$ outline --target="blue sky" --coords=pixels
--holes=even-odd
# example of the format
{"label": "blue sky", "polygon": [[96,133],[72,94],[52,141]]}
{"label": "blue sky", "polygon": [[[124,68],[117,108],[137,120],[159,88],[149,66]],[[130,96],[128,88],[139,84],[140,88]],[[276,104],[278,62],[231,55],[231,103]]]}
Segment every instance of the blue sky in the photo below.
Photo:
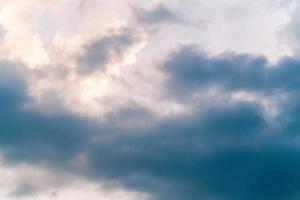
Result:
{"label": "blue sky", "polygon": [[300,151],[299,147],[300,95],[299,17],[298,12],[300,8],[298,0],[216,0],[212,1],[196,0],[142,0],[59,0],[51,1],[29,0],[0,0],[0,193],[0,200],[148,200],[297,200],[300,195]]}

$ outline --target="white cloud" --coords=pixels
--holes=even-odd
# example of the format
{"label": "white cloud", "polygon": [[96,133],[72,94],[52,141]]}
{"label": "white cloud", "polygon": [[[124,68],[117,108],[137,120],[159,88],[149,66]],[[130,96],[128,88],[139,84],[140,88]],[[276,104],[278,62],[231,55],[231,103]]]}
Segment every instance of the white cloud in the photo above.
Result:
{"label": "white cloud", "polygon": [[84,1],[79,0],[73,1],[68,0],[52,1],[32,1],[16,0],[14,1],[3,1],[0,13],[0,25],[4,28],[3,39],[2,58],[19,63],[20,62],[29,68],[28,82],[35,106],[44,107],[51,98],[50,102],[57,101],[69,110],[76,113],[91,116],[104,116],[125,103],[132,102],[139,104],[160,115],[177,112],[184,109],[181,105],[164,98],[161,88],[165,77],[153,67],[175,48],[183,44],[197,43],[205,50],[214,55],[227,51],[233,51],[252,54],[263,54],[274,62],[281,57],[292,53],[291,48],[279,38],[279,31],[288,24],[291,6],[289,2],[284,7],[280,1],[265,0],[261,1],[235,0],[230,1],[220,0],[211,2],[190,0],[183,3],[179,1],[170,0],[162,2],[173,12],[191,23],[187,25],[182,24],[174,25],[162,25],[159,32],[155,34],[148,32],[148,40],[146,36],[147,27],[134,27],[139,33],[141,38],[126,54],[122,59],[110,63],[105,73],[99,72],[86,76],[78,74],[74,71],[80,64],[77,59],[82,53],[86,45],[92,41],[103,38],[126,27],[138,26],[131,18],[131,5],[137,5],[148,8],[160,2],[158,1],[150,1],[144,2],[132,0],[122,1],[98,1],[94,0]]}
{"label": "white cloud", "polygon": [[175,13],[182,16],[182,18],[190,22],[189,24],[167,25],[155,36],[155,40],[160,42],[160,48],[156,49],[158,55],[181,44],[197,43],[204,49],[214,56],[225,51],[233,51],[238,53],[261,54],[267,57],[274,63],[283,56],[292,54],[293,50],[290,45],[283,36],[282,31],[289,22],[291,14],[294,8],[294,3],[290,1],[283,2],[278,0],[263,0],[259,1],[241,0],[233,0],[229,1],[225,0],[209,1],[199,0],[201,1],[189,0],[184,2],[171,0],[163,2]]}
{"label": "white cloud", "polygon": [[149,199],[146,194],[136,192],[128,191],[125,189],[118,189],[118,187],[114,186],[105,185],[98,182],[96,183],[91,182],[78,176],[56,171],[51,171],[44,168],[25,164],[20,164],[16,166],[3,165],[1,161],[0,170],[0,200],[64,200],[68,199],[77,200],[120,200],[118,199],[127,200]]}

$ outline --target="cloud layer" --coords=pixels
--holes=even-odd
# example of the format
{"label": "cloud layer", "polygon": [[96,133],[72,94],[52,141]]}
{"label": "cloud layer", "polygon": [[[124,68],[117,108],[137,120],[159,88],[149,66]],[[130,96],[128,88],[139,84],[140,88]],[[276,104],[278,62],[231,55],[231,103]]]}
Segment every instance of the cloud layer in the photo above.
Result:
{"label": "cloud layer", "polygon": [[[88,198],[81,195],[90,191],[91,199],[99,199],[212,200],[284,199],[291,200],[299,198],[299,178],[300,162],[299,155],[300,105],[299,101],[300,61],[296,48],[293,56],[277,57],[277,63],[268,54],[258,55],[242,47],[234,53],[230,47],[221,53],[207,51],[203,43],[180,37],[180,30],[199,32],[215,27],[214,22],[207,20],[236,9],[243,9],[234,12],[247,21],[256,20],[243,1],[230,1],[231,8],[227,11],[227,6],[201,3],[216,12],[199,21],[204,26],[195,26],[196,20],[190,20],[184,12],[200,5],[191,0],[187,2],[188,8],[180,7],[180,3],[173,1],[160,2],[152,0],[148,5],[133,1],[105,3],[101,1],[77,2],[76,6],[71,6],[69,1],[59,1],[55,4],[39,4],[33,1],[37,8],[23,21],[21,13],[28,13],[22,10],[22,0],[4,4],[8,10],[0,10],[0,16],[5,15],[9,21],[0,20],[3,31],[4,52],[0,66],[0,153],[3,159],[0,170],[4,177],[14,175],[5,192],[0,191],[0,198],[9,199],[55,199]],[[80,24],[69,33],[63,28],[47,32],[48,25],[42,28],[48,35],[47,39],[35,30],[35,20],[42,15],[43,21],[48,17],[55,21],[64,11],[69,11],[67,24]],[[109,26],[109,14],[103,14],[103,27],[98,29],[98,22],[93,17],[102,15],[94,10],[102,6],[113,11],[111,15],[113,23]],[[291,13],[287,8],[296,7],[291,1],[280,10],[277,6],[283,2],[274,2],[273,12]],[[15,35],[17,29],[11,24],[21,24],[25,31],[22,37]],[[20,52],[10,41],[20,37],[24,39],[17,44],[24,49]],[[255,3],[254,8],[264,9],[263,4]],[[277,25],[267,32],[277,34]],[[36,47],[30,46],[32,37],[36,39]],[[24,176],[24,171],[36,171]],[[80,12],[80,19],[73,15]],[[173,34],[168,34],[173,30],[178,30]],[[263,1],[269,6],[270,1]],[[193,19],[200,17],[193,14]],[[287,41],[282,45],[289,45]]]}

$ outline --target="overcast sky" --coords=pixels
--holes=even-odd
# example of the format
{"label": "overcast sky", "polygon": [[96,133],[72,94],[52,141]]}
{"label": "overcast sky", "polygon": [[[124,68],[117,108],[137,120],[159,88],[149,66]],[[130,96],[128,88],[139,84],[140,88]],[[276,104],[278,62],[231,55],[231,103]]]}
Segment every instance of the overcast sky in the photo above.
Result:
{"label": "overcast sky", "polygon": [[0,200],[253,200],[295,200],[300,198],[300,3],[296,0],[89,0],[0,0]]}

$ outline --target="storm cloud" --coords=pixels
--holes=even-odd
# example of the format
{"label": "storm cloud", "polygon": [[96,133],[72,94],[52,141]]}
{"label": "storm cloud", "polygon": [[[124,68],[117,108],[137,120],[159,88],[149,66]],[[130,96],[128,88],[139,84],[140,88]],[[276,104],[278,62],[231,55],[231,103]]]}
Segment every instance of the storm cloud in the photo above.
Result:
{"label": "storm cloud", "polygon": [[[80,7],[82,12],[80,16],[71,14],[71,24],[79,24],[69,36],[66,32],[53,36],[53,42],[47,42],[24,31],[22,37],[28,37],[35,41],[30,52],[39,52],[30,57],[11,44],[11,38],[15,33],[15,26],[10,27],[0,20],[0,26],[6,28],[5,48],[9,48],[14,54],[4,54],[0,63],[0,154],[6,167],[10,168],[28,166],[32,166],[49,171],[50,175],[60,177],[58,187],[72,183],[76,178],[63,180],[65,176],[75,176],[91,183],[104,185],[109,191],[117,191],[120,187],[125,191],[146,194],[144,199],[163,200],[269,200],[293,200],[299,198],[300,180],[299,134],[300,128],[300,60],[297,54],[281,57],[275,62],[271,62],[268,56],[248,52],[226,51],[222,53],[211,53],[198,42],[178,42],[188,40],[178,35],[181,30],[153,33],[144,27],[166,23],[181,22],[181,29],[185,26],[177,15],[176,6],[192,15],[193,8],[188,9],[176,3],[156,4],[149,9],[131,0],[115,8],[114,0],[112,4],[99,3],[100,7],[106,5],[109,12],[114,7],[119,15],[125,9],[133,15],[134,19],[116,16],[112,27],[101,30],[94,17],[100,15],[90,7],[97,7],[97,2],[89,2]],[[35,198],[35,194],[42,193],[47,183],[38,181],[33,183],[29,177],[12,186],[5,198]],[[29,30],[34,31],[26,26],[29,22],[13,18],[11,24],[16,21]],[[232,19],[232,15],[221,11],[223,17]],[[59,196],[55,191],[50,194],[53,199]],[[199,6],[193,1],[188,1],[194,7]],[[202,4],[209,9],[215,5]],[[56,18],[52,12],[48,17]],[[236,9],[243,6],[234,4]],[[177,41],[175,45],[167,43]],[[60,11],[54,10],[58,16]],[[141,48],[150,43],[149,47]],[[116,72],[109,71],[116,68]],[[233,7],[229,6],[232,13]],[[70,191],[76,195],[76,191]]]}
{"label": "storm cloud", "polygon": [[[204,90],[214,85],[224,87],[226,91],[238,90],[259,92],[272,95],[288,94],[288,98],[278,106],[286,106],[276,118],[281,124],[279,129],[275,129],[273,124],[268,121],[260,104],[251,102],[227,102],[217,105],[208,103],[193,106],[194,111],[186,116],[175,116],[171,118],[160,120],[146,110],[133,105],[126,105],[118,112],[110,116],[103,122],[77,117],[67,113],[45,114],[25,109],[21,106],[29,100],[26,96],[26,83],[7,74],[15,74],[13,70],[5,64],[0,68],[8,73],[2,75],[1,84],[1,147],[8,162],[14,163],[23,162],[40,164],[47,163],[61,170],[72,171],[95,181],[115,182],[131,190],[143,191],[150,194],[157,199],[260,199],[297,199],[300,184],[298,174],[300,168],[299,151],[296,144],[298,132],[299,108],[297,84],[298,78],[298,61],[292,58],[283,59],[277,66],[272,66],[262,57],[257,58],[245,55],[223,55],[219,57],[209,57],[191,48],[184,47],[171,55],[163,65],[169,78],[165,88],[170,92],[188,99],[189,94],[198,90]],[[75,165],[73,161],[81,153],[87,158],[84,167]],[[134,122],[143,119],[148,122],[145,126],[139,124],[126,126],[126,122]]]}

